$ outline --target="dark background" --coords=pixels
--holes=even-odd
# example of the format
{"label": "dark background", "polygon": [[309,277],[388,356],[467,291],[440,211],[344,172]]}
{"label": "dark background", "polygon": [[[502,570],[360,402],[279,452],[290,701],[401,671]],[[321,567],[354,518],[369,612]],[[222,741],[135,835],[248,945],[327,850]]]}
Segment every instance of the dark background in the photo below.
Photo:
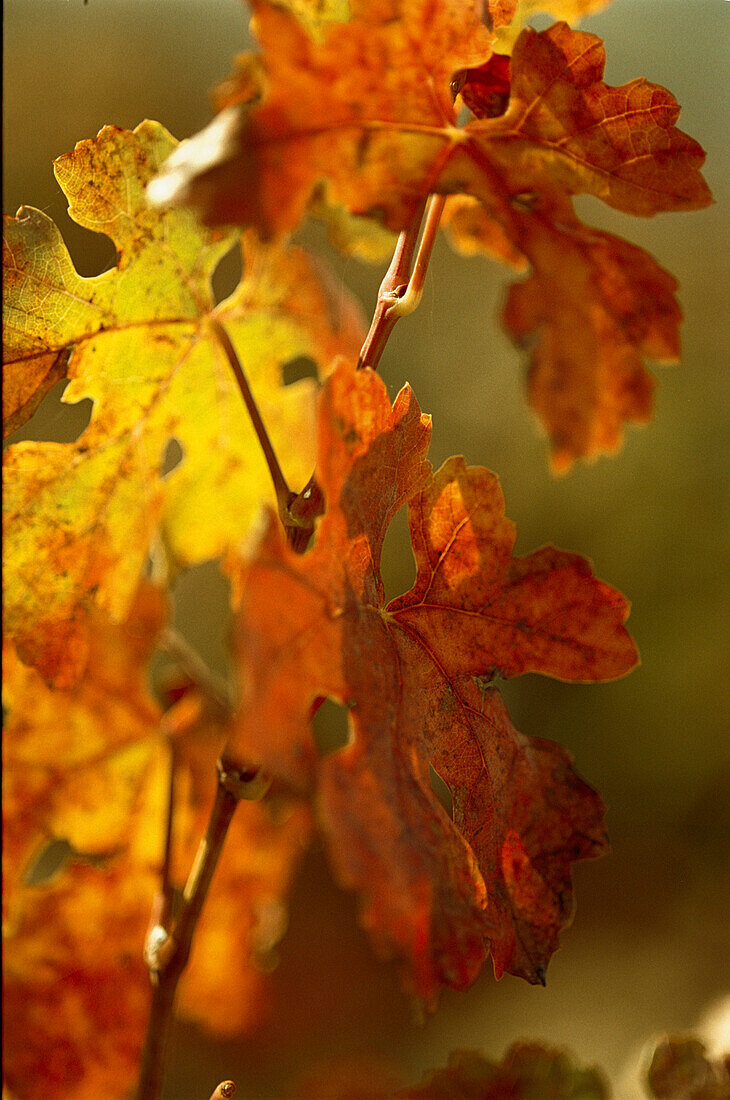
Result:
{"label": "dark background", "polygon": [[[577,916],[550,968],[546,990],[507,977],[497,985],[488,970],[467,994],[447,994],[437,1015],[418,1027],[390,966],[377,962],[356,922],[355,901],[332,886],[322,852],[309,856],[294,895],[289,933],[281,946],[269,1010],[244,1044],[220,1046],[201,1033],[181,1025],[166,1098],[204,1100],[220,1078],[234,1077],[242,1098],[279,1098],[303,1073],[342,1058],[393,1068],[412,1081],[458,1046],[500,1057],[510,1041],[527,1036],[568,1044],[582,1059],[604,1065],[620,1097],[633,1096],[626,1072],[645,1039],[663,1030],[690,1028],[730,986],[730,754],[728,750],[728,379],[728,135],[726,87],[730,40],[730,4],[725,0],[619,0],[583,25],[606,39],[609,84],[643,75],[670,88],[683,106],[681,125],[709,151],[706,174],[718,204],[698,213],[632,220],[588,199],[578,202],[582,217],[642,245],[678,278],[685,315],[683,364],[660,371],[655,420],[648,429],[630,429],[623,452],[555,480],[548,472],[545,445],[523,400],[524,361],[495,323],[506,273],[482,259],[460,259],[439,241],[421,308],[399,324],[381,366],[392,395],[407,378],[434,421],[433,463],[456,451],[499,472],[522,554],[548,541],[591,557],[599,575],[625,592],[634,602],[630,625],[642,653],[643,667],[618,683],[588,687],[563,685],[532,675],[506,686],[513,719],[522,732],[554,738],[572,749],[582,774],[600,790],[608,804],[613,856],[577,869]],[[247,13],[232,0],[6,0],[4,11],[4,210],[13,214],[22,202],[44,209],[61,227],[81,274],[93,275],[114,263],[114,245],[70,223],[50,162],[108,123],[131,127],[147,116],[182,138],[210,119],[207,92],[246,41]],[[176,593],[180,626],[214,666],[225,667],[226,592],[214,566],[208,564],[183,579]],[[24,433],[39,438],[74,438],[89,411],[61,405],[53,396]],[[403,590],[414,574],[401,516],[386,544],[386,582],[391,595]],[[372,307],[382,270],[332,255],[336,275]],[[725,1044],[730,1047],[730,1002],[725,1002]],[[307,239],[322,248],[321,233],[311,230]]]}

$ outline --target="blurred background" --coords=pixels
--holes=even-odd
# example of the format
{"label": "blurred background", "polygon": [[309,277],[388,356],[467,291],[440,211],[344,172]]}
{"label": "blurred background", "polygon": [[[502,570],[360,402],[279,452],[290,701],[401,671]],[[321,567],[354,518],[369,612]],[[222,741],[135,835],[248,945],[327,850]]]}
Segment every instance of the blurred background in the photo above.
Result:
{"label": "blurred background", "polygon": [[[522,554],[548,541],[591,557],[597,574],[626,593],[634,603],[630,625],[642,654],[642,668],[614,685],[568,686],[530,675],[506,686],[507,699],[517,728],[564,743],[608,805],[613,855],[576,869],[577,915],[549,969],[546,990],[507,977],[497,984],[487,968],[469,992],[445,995],[438,1014],[419,1025],[391,967],[376,960],[357,924],[355,901],[332,885],[324,854],[315,848],[306,861],[292,900],[290,923],[257,1028],[239,1044],[221,1044],[187,1025],[179,1025],[166,1098],[199,1100],[225,1077],[236,1079],[240,1100],[281,1098],[302,1076],[345,1060],[414,1081],[456,1048],[474,1048],[498,1058],[513,1040],[529,1036],[568,1045],[582,1060],[604,1066],[618,1095],[629,1097],[626,1069],[647,1037],[692,1026],[730,987],[730,741],[728,737],[728,578],[729,238],[726,202],[730,188],[726,85],[730,47],[730,2],[715,0],[618,0],[582,24],[607,42],[607,81],[615,85],[640,75],[671,88],[683,108],[680,125],[708,150],[706,174],[718,205],[696,213],[633,220],[586,199],[577,204],[584,219],[643,246],[678,278],[685,316],[683,365],[659,371],[655,420],[648,429],[629,429],[623,452],[555,480],[548,471],[547,450],[523,398],[525,363],[495,322],[508,273],[483,259],[460,259],[438,242],[421,307],[397,327],[381,366],[392,395],[408,379],[424,410],[434,413],[433,462],[459,452],[499,473]],[[238,0],[6,0],[4,7],[4,211],[13,215],[22,202],[42,208],[60,225],[81,275],[93,275],[114,264],[114,246],[70,222],[50,162],[109,123],[132,128],[145,117],[156,118],[181,139],[210,119],[208,89],[228,72],[232,54],[246,46],[248,13]],[[178,625],[214,667],[225,670],[227,590],[214,564],[184,576],[176,592]],[[74,439],[88,421],[88,408],[62,405],[57,390],[19,437]],[[330,253],[320,231],[305,230],[305,242],[328,254],[337,278],[372,308],[382,271]],[[386,586],[390,596],[406,589],[415,574],[400,515],[386,544]],[[220,273],[221,294],[230,288],[231,270]],[[730,1047],[730,1007],[724,1023]]]}

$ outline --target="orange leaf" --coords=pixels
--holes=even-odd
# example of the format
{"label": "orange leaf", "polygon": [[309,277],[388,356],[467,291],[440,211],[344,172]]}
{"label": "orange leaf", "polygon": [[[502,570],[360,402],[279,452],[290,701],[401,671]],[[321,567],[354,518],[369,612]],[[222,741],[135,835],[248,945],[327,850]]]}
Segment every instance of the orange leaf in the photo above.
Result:
{"label": "orange leaf", "polygon": [[[130,618],[117,627],[98,611],[93,616],[89,660],[83,680],[69,693],[49,689],[36,671],[21,665],[9,644],[4,654],[4,704],[8,715],[3,743],[4,1060],[7,1084],[17,1100],[94,1100],[126,1097],[137,1073],[149,1008],[150,982],[141,952],[161,872],[169,763],[166,735],[175,742],[176,788],[172,882],[179,889],[185,882],[210,812],[216,784],[215,762],[227,735],[224,718],[205,707],[197,693],[188,694],[164,717],[166,736],[161,731],[162,713],[147,689],[147,665],[164,620],[164,601],[152,586],[141,587]],[[247,803],[234,819],[207,906],[197,930],[195,949],[180,989],[181,1011],[230,1036],[260,1018],[263,976],[257,962],[268,958],[286,924],[285,896],[309,831],[307,811],[280,803],[270,807]],[[58,840],[68,842],[69,861],[46,880],[41,877],[39,857]]]}
{"label": "orange leaf", "polygon": [[[443,985],[462,987],[474,980],[490,946],[495,967],[539,982],[571,912],[570,862],[605,851],[601,799],[573,772],[566,750],[548,742],[523,737],[512,727],[493,679],[533,670],[572,680],[600,680],[622,675],[636,663],[636,652],[623,624],[629,608],[622,596],[593,577],[585,559],[547,547],[523,558],[513,558],[514,526],[505,518],[501,492],[495,475],[452,458],[432,477],[425,459],[431,428],[407,386],[391,408],[382,382],[368,370],[355,374],[342,364],[323,390],[320,412],[318,477],[329,503],[312,552],[298,558],[286,545],[272,519],[242,578],[237,636],[242,695],[233,743],[238,751],[294,785],[312,790],[339,878],[364,894],[363,919],[377,943],[406,959],[408,984],[428,1003]],[[394,514],[407,501],[418,576],[411,592],[385,605],[378,562],[386,529]],[[332,756],[317,760],[308,724],[312,703],[327,695],[350,708],[351,744]],[[431,791],[429,764],[450,787],[455,812],[451,821]]]}
{"label": "orange leaf", "polygon": [[642,365],[646,357],[665,364],[679,361],[681,310],[675,296],[677,281],[642,250],[617,237],[586,227],[572,219],[557,227],[538,214],[520,216],[520,247],[533,266],[530,278],[511,287],[504,313],[505,327],[518,341],[532,347],[528,389],[529,402],[547,428],[555,471],[565,472],[576,458],[590,458],[617,450],[622,442],[624,422],[646,423],[652,414],[654,378]]}
{"label": "orange leaf", "polygon": [[[207,222],[253,224],[269,235],[296,227],[319,183],[326,182],[330,197],[354,213],[379,215],[390,229],[404,228],[429,192],[468,192],[508,218],[510,201],[526,193],[553,199],[588,192],[621,210],[637,214],[702,207],[711,199],[699,169],[705,156],[698,143],[674,127],[680,110],[670,92],[641,78],[615,89],[602,82],[605,55],[600,39],[559,23],[541,33],[526,28],[514,45],[510,102],[505,113],[458,127],[451,86],[453,74],[482,65],[490,56],[493,38],[480,20],[479,4],[408,0],[396,19],[389,4],[354,3],[351,22],[328,25],[313,40],[292,14],[262,0],[255,4],[254,26],[263,50],[258,73],[261,101],[240,103],[234,84],[226,94],[227,105],[207,130],[177,149],[152,187],[154,200],[196,205]],[[253,62],[244,58],[241,77],[249,89]]]}
{"label": "orange leaf", "polygon": [[4,943],[3,1025],[5,1082],[15,1100],[99,1100],[122,1100],[134,1084],[141,1052],[149,1000],[149,981],[141,954],[154,885],[152,872],[140,877],[139,868],[122,859],[108,869],[77,865],[67,870],[61,879],[45,885],[26,888],[23,918]]}
{"label": "orange leaf", "polygon": [[[268,234],[292,229],[308,208],[319,213],[324,199],[359,215],[379,216],[391,230],[405,227],[429,191],[449,194],[442,222],[460,252],[481,251],[520,269],[530,259],[534,278],[512,292],[506,316],[509,330],[520,339],[538,336],[528,394],[551,437],[554,468],[565,471],[574,459],[617,450],[625,421],[646,422],[651,412],[653,381],[641,364],[646,356],[669,362],[678,359],[680,314],[673,279],[645,254],[618,239],[585,229],[573,215],[570,196],[586,192],[625,212],[642,215],[704,207],[712,198],[699,170],[705,157],[699,145],[675,126],[680,108],[669,91],[642,78],[616,88],[602,81],[606,56],[600,39],[558,23],[541,33],[528,28],[518,37],[511,59],[492,53],[484,32],[472,33],[477,8],[469,4],[460,23],[444,0],[423,27],[425,7],[413,0],[395,20],[356,5],[350,23],[325,25],[313,40],[291,14],[259,2],[255,24],[264,51],[256,65],[261,95],[240,105],[233,82],[224,95],[227,107],[203,134],[180,146],[151,187],[159,200],[196,204],[207,221],[254,223]],[[459,93],[476,117],[460,129],[451,98]],[[250,84],[253,61],[243,60],[241,80]],[[566,4],[565,11],[577,16],[584,4]],[[447,46],[435,49],[433,36],[439,34]]]}

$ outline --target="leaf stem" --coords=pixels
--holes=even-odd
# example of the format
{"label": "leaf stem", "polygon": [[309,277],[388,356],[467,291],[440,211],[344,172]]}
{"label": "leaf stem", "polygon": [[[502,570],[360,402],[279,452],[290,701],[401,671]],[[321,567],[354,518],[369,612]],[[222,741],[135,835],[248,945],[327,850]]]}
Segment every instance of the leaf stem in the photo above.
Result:
{"label": "leaf stem", "polygon": [[268,466],[276,497],[279,517],[285,529],[288,540],[297,552],[303,552],[313,531],[314,519],[323,511],[323,497],[313,475],[308,484],[299,494],[291,491],[285,478],[237,353],[223,325],[216,318],[209,318],[209,324],[225,353],[235,377]]}
{"label": "leaf stem", "polygon": [[[420,205],[410,224],[399,236],[391,263],[381,284],[371,326],[363,345],[357,365],[359,370],[365,367],[376,369],[396,321],[416,309],[421,299],[427,269],[445,202],[444,196],[434,194],[425,202]],[[413,257],[423,222],[423,229],[414,264]]]}
{"label": "leaf stem", "polygon": [[209,318],[209,324],[225,353],[235,377],[268,466],[280,511],[292,494],[286,481],[241,363],[233,345],[223,325],[215,318]]}
{"label": "leaf stem", "polygon": [[234,812],[242,799],[260,799],[266,792],[269,782],[256,768],[242,769],[231,764],[223,755],[217,764],[218,780],[215,799],[205,835],[202,839],[184,890],[182,908],[173,933],[158,923],[152,928],[145,945],[145,959],[149,967],[153,990],[149,1021],[136,1096],[136,1100],[159,1100],[163,1084],[166,1058],[173,1018],[173,1007],[178,984],[188,962],[195,932]]}

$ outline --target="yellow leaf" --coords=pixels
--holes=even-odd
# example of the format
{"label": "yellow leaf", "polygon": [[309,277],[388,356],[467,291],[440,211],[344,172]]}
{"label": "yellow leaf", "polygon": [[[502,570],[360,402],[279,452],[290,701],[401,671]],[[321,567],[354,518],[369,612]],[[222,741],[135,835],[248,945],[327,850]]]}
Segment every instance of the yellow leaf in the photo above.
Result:
{"label": "yellow leaf", "polygon": [[[5,460],[6,632],[15,637],[22,659],[38,667],[48,680],[66,686],[79,677],[87,649],[89,605],[94,602],[119,622],[126,613],[152,541],[159,533],[178,562],[189,565],[218,555],[243,539],[263,499],[273,499],[268,472],[227,360],[208,320],[213,316],[225,326],[241,360],[279,459],[293,488],[302,488],[312,471],[315,381],[308,377],[284,388],[281,369],[288,360],[307,357],[324,369],[335,354],[356,355],[361,341],[360,316],[341,290],[333,295],[303,251],[245,241],[245,274],[235,293],[216,308],[210,283],[214,267],[236,238],[199,228],[189,212],[152,211],[145,202],[144,188],[176,143],[158,123],[144,122],[133,132],[110,127],[55,162],[58,179],[70,199],[70,213],[80,224],[111,236],[118,250],[118,265],[93,279],[78,276],[56,227],[42,212],[23,207],[16,219],[6,219],[5,248],[6,359],[24,365],[23,403],[32,406],[32,378],[44,389],[49,356],[73,347],[64,401],[94,400],[91,423],[75,444],[23,442],[8,449]],[[161,467],[171,439],[179,441],[183,460],[165,477]]]}

